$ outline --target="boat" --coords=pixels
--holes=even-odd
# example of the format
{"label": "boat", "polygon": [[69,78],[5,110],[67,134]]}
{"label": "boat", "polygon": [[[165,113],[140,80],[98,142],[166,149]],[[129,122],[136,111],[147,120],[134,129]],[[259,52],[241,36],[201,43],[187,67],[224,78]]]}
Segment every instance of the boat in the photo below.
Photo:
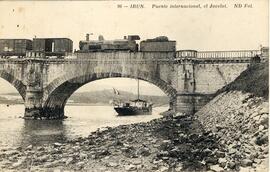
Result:
{"label": "boat", "polygon": [[[114,103],[114,108],[115,110],[118,114],[118,116],[138,115],[143,115],[150,114],[148,115],[152,114],[152,103],[150,103],[145,100],[140,99],[139,88],[139,79],[138,81],[137,98],[137,99],[126,102],[118,102]],[[114,92],[119,94],[119,92],[114,89]]]}

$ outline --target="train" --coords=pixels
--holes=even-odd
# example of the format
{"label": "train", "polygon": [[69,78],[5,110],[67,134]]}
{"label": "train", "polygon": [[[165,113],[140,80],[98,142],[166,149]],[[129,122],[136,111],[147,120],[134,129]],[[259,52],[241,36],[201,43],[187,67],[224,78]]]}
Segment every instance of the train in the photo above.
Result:
{"label": "train", "polygon": [[26,58],[34,57],[32,58],[51,58],[49,57],[64,58],[67,54],[74,53],[82,53],[105,52],[127,51],[130,52],[158,52],[156,51],[165,52],[170,52],[176,50],[176,41],[171,41],[165,36],[161,36],[151,39],[144,40],[139,43],[135,42],[141,39],[139,35],[132,35],[124,36],[124,39],[105,40],[101,34],[97,40],[89,40],[89,34],[86,34],[86,39],[79,41],[79,50],[73,50],[73,41],[68,38],[33,38],[33,40],[25,39],[0,39],[0,58],[10,58],[14,56],[21,58],[27,57]]}
{"label": "train", "polygon": [[121,51],[125,51],[136,52],[140,51],[145,52],[166,52],[175,51],[176,49],[176,41],[171,41],[165,36],[160,36],[156,38],[152,39],[148,39],[140,42],[140,44],[136,43],[137,40],[140,40],[140,37],[137,35],[130,35],[126,36],[122,39],[109,40],[105,40],[103,36],[101,34],[98,38],[98,40],[89,40],[89,36],[87,33],[86,38],[86,40],[82,41],[79,42],[79,50],[75,52],[83,52],[81,53],[88,52],[104,52]]}
{"label": "train", "polygon": [[[125,36],[121,39],[105,40],[102,35],[98,36],[98,40],[90,40],[90,34],[86,34],[86,39],[79,41],[79,49],[73,51],[73,41],[68,38],[33,38],[32,40],[28,39],[0,39],[0,59],[19,58],[56,58],[60,59],[65,58],[90,58],[86,53],[103,52],[168,52],[175,52],[176,58],[197,57],[197,50],[186,50],[176,51],[176,41],[170,39],[166,36],[159,36],[155,38],[143,40],[138,43],[140,39],[140,35],[131,35]],[[260,59],[267,59],[269,55],[269,47],[261,47],[260,52],[258,55]]]}

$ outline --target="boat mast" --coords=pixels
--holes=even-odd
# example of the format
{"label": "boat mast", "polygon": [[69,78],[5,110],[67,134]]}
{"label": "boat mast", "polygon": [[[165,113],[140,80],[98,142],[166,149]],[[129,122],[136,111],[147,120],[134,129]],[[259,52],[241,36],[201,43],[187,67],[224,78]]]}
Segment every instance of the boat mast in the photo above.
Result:
{"label": "boat mast", "polygon": [[139,80],[137,77],[137,95],[138,97],[137,97],[139,101]]}

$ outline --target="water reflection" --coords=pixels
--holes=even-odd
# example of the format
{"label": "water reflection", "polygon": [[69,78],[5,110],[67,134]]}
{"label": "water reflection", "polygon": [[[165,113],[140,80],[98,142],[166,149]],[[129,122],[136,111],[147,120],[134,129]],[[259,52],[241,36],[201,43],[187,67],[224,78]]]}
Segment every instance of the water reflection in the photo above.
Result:
{"label": "water reflection", "polygon": [[20,144],[23,145],[31,144],[34,145],[54,142],[57,141],[63,141],[67,139],[66,134],[67,136],[66,131],[64,123],[64,121],[60,120],[24,120],[23,125],[23,127],[21,131],[21,139]]}

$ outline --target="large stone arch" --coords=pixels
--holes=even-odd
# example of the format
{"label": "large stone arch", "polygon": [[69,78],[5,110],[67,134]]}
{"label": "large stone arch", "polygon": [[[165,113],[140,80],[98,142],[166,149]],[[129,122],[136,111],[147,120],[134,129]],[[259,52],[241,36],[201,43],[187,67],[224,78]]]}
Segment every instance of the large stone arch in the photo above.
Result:
{"label": "large stone arch", "polygon": [[14,86],[19,93],[23,99],[24,100],[25,100],[26,90],[26,86],[22,83],[23,82],[17,79],[12,75],[4,71],[0,71],[0,78],[2,78],[7,81],[13,86]]}
{"label": "large stone arch", "polygon": [[122,73],[90,73],[92,74],[88,74],[79,76],[74,75],[76,76],[71,77],[70,74],[58,78],[52,81],[48,86],[44,88],[43,102],[43,107],[46,112],[45,112],[47,115],[51,113],[51,114],[57,112],[57,114],[62,115],[64,112],[64,108],[69,97],[78,89],[82,86],[90,82],[101,79],[110,78],[120,77],[129,78],[138,78],[138,79],[146,81],[155,85],[158,87],[166,94],[170,97],[170,102],[174,102],[176,98],[176,90],[162,79],[156,77],[152,77],[146,73],[142,73],[138,76],[121,74]]}

